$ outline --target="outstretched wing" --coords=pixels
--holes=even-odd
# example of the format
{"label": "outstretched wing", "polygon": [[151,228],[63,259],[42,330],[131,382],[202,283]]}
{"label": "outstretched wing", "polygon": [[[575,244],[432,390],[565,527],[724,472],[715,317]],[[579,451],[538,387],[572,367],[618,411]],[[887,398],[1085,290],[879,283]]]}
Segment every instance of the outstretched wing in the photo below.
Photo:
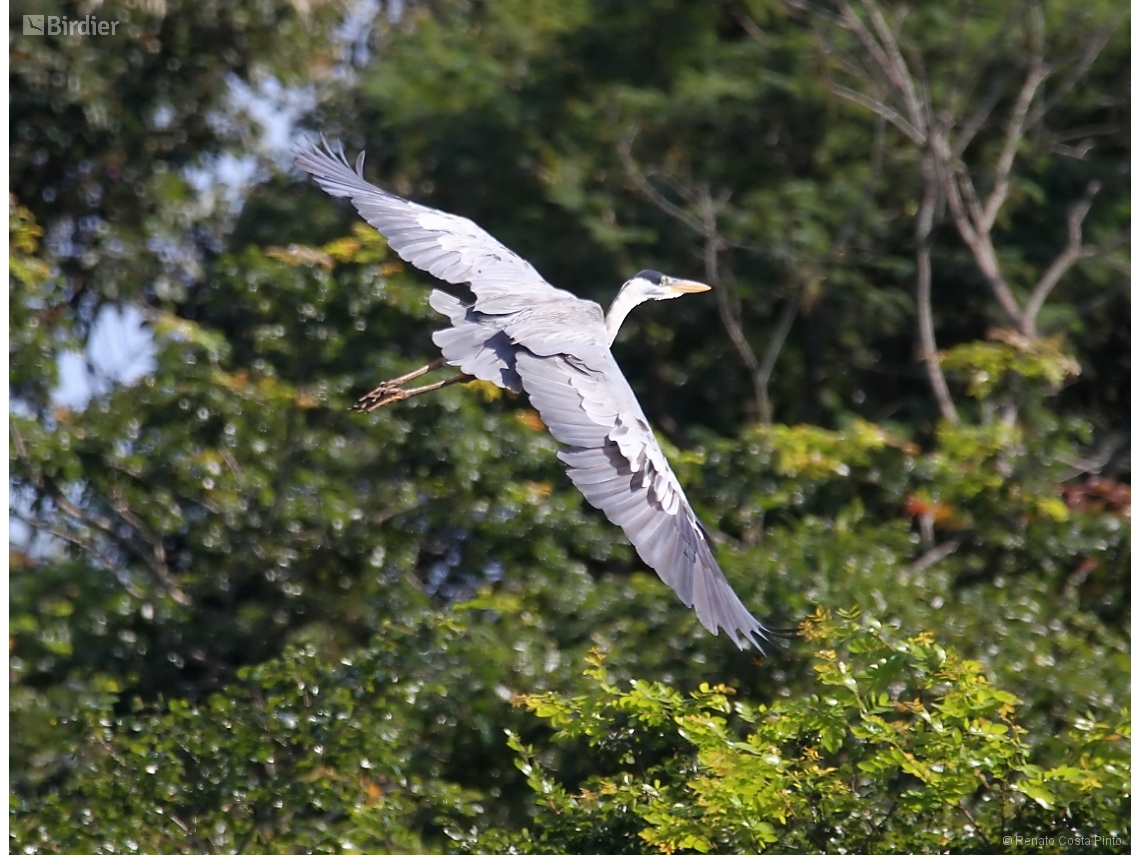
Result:
{"label": "outstretched wing", "polygon": [[310,143],[298,149],[295,162],[299,168],[313,175],[320,187],[333,196],[349,198],[363,218],[388,239],[389,244],[404,260],[446,282],[454,284],[467,283],[475,293],[479,312],[494,314],[513,311],[528,303],[575,297],[548,284],[530,264],[507,248],[470,220],[411,202],[372,185],[363,178],[364,153],[360,153],[354,168],[350,166],[340,143],[331,144],[322,138],[319,143]]}
{"label": "outstretched wing", "polygon": [[600,307],[550,285],[526,262],[471,221],[408,201],[367,183],[362,176],[363,154],[350,166],[340,145],[322,141],[300,149],[295,162],[331,195],[349,198],[365,220],[383,234],[404,260],[446,282],[469,285],[477,297],[473,308],[441,292],[433,293],[433,307],[452,318],[455,329],[441,332],[437,340],[451,363],[512,389],[520,382],[555,437],[570,446],[559,454],[584,497],[624,530],[640,556],[695,611],[702,624],[715,636],[723,627],[740,649],[748,642],[758,648],[769,633],[740,602],[711,553],[711,545],[660,448],[633,393],[609,351]]}
{"label": "outstretched wing", "polygon": [[607,348],[573,344],[574,354],[556,353],[541,355],[528,350],[524,341],[515,355],[515,367],[529,397],[555,438],[570,446],[558,455],[568,466],[568,474],[590,504],[602,510],[610,521],[621,526],[643,561],[657,572],[687,606],[694,607],[701,623],[715,636],[722,627],[740,649],[748,642],[759,649],[768,632],[740,601],[712,555],[709,538],[697,519],[650,428],[635,396]]}

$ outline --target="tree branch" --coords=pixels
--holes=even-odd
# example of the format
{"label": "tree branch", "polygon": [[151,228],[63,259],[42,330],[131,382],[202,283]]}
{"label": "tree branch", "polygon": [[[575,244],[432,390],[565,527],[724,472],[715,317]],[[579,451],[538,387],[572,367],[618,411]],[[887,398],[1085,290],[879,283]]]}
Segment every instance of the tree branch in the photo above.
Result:
{"label": "tree branch", "polygon": [[[658,208],[686,225],[703,238],[703,257],[706,281],[713,289],[716,296],[718,312],[731,342],[748,370],[753,387],[757,412],[763,414],[767,397],[766,380],[760,373],[760,364],[745,335],[738,311],[732,304],[728,292],[722,285],[719,269],[719,254],[727,245],[718,232],[716,203],[707,185],[702,184],[697,188],[677,186],[674,190],[684,197],[700,211],[698,216],[669,200],[656,188],[637,164],[632,155],[632,145],[636,133],[625,134],[618,147],[619,155],[627,174],[639,191]],[[770,420],[770,405],[767,409]]]}
{"label": "tree branch", "polygon": [[74,546],[88,553],[105,569],[112,572],[118,569],[106,556],[97,549],[95,545],[77,535],[43,522],[35,518],[12,511],[11,516],[33,529],[42,532]]}
{"label": "tree branch", "polygon": [[772,424],[772,409],[768,391],[770,381],[776,362],[799,308],[797,300],[790,297],[782,310],[775,329],[771,335],[757,371],[758,387],[759,421],[763,424]]}
{"label": "tree branch", "polygon": [[923,104],[929,104],[929,98],[924,98],[921,102],[914,86],[914,79],[900,50],[892,28],[890,27],[875,0],[864,0],[873,24],[892,64],[900,91],[911,114],[911,121],[925,133],[927,132],[926,113],[923,108]]}
{"label": "tree branch", "polygon": [[628,176],[640,192],[659,209],[682,222],[692,230],[707,238],[705,223],[689,212],[669,200],[655,188],[638,166],[632,155],[632,144],[637,135],[635,131],[623,136],[618,146],[618,154]]}
{"label": "tree branch", "polygon": [[939,360],[934,330],[931,293],[932,283],[931,250],[934,215],[938,200],[939,186],[938,166],[934,153],[928,150],[923,159],[924,194],[915,224],[916,256],[916,308],[921,358],[933,393],[938,404],[942,418],[954,424],[958,423],[959,418],[947,385]]}
{"label": "tree branch", "polygon": [[1021,332],[1029,338],[1037,337],[1036,318],[1049,294],[1059,281],[1077,261],[1089,254],[1089,248],[1082,245],[1082,224],[1100,187],[1100,181],[1090,181],[1082,198],[1070,208],[1068,215],[1068,241],[1066,247],[1053,261],[1034,287],[1023,311],[1020,326]]}
{"label": "tree branch", "polygon": [[974,216],[981,216],[981,209],[971,180],[960,162],[955,166],[950,162],[946,150],[946,141],[938,135],[934,140],[938,157],[938,177],[947,199],[951,217],[963,241],[971,251],[979,268],[999,303],[1013,322],[1020,325],[1022,310],[1002,274],[990,232],[977,227]]}
{"label": "tree branch", "polygon": [[[1028,133],[1092,67],[1125,14],[1095,32],[1055,92],[1046,94],[1043,86],[1057,68],[1046,63],[1045,22],[1040,0],[1030,0],[1024,21],[1029,35],[1022,80],[1004,124],[988,194],[982,200],[962,156],[988,123],[1006,91],[1010,76],[997,77],[970,116],[963,121],[954,115],[957,94],[953,91],[941,114],[934,109],[933,100],[904,60],[897,31],[875,0],[862,0],[867,20],[855,12],[851,0],[834,0],[838,15],[823,12],[803,0],[783,0],[788,7],[808,12],[852,33],[862,49],[853,49],[856,59],[842,57],[821,34],[824,52],[866,89],[866,93],[828,81],[833,94],[860,105],[896,127],[922,150],[924,181],[929,188],[933,181],[946,201],[954,225],[1003,311],[1024,335],[1036,336],[1035,319],[1052,289],[1079,259],[1111,250],[1117,243],[1095,249],[1081,245],[1081,225],[1088,211],[1091,194],[1069,212],[1069,243],[1041,275],[1023,309],[1005,277],[993,240],[993,229],[1011,191],[1011,178],[1020,146]],[[932,323],[928,323],[930,276],[930,225],[916,224],[917,291],[920,345],[930,380],[944,416],[949,418],[953,407],[936,364]],[[934,216],[928,192],[923,199],[919,220]],[[1074,149],[1065,153],[1081,158],[1086,150]],[[1004,25],[994,40],[1002,40],[1006,31]],[[903,111],[896,110],[891,103],[902,103]],[[1052,140],[1054,148],[1064,140]]]}
{"label": "tree branch", "polygon": [[1099,31],[1096,36],[1089,40],[1076,64],[1063,79],[1051,96],[1038,102],[1026,123],[1026,129],[1033,127],[1043,119],[1046,114],[1056,106],[1081,78],[1085,76],[1106,45],[1112,34],[1124,19],[1126,13],[1123,13]]}
{"label": "tree branch", "polygon": [[1040,7],[1035,4],[1033,8],[1035,13],[1031,15],[1033,50],[1028,71],[1007,123],[1004,143],[995,166],[994,184],[984,206],[983,219],[977,224],[980,231],[987,232],[992,228],[998,214],[1008,195],[1010,174],[1018,148],[1024,136],[1026,119],[1038,90],[1050,73],[1044,63],[1043,24]]}
{"label": "tree branch", "polygon": [[[893,48],[883,46],[868,29],[860,17],[855,13],[850,4],[845,0],[839,6],[847,28],[853,31],[869,55],[897,93],[901,96],[907,109],[910,113],[909,120],[921,134],[925,134],[922,112],[918,109],[917,100],[905,63],[896,64],[896,58],[901,63],[901,58],[893,39],[889,40]],[[877,29],[885,24],[880,13],[877,20],[873,10],[872,20]]]}
{"label": "tree branch", "polygon": [[[176,602],[183,605],[187,604],[191,601],[181,589],[162,559],[161,546],[152,544],[153,551],[149,552],[131,538],[122,535],[113,521],[101,515],[87,513],[81,508],[65,498],[57,492],[53,491],[52,498],[63,513],[80,523],[103,532],[128,551],[133,553],[147,565],[166,588]],[[124,522],[146,539],[144,532],[134,525],[127,516],[123,516]]]}
{"label": "tree branch", "polygon": [[748,370],[753,387],[758,416],[763,413],[767,392],[765,382],[760,375],[760,365],[745,335],[738,311],[732,304],[726,288],[722,287],[718,261],[720,247],[717,242],[715,220],[712,225],[712,234],[706,234],[704,242],[704,261],[706,281],[713,289],[717,300],[718,312],[731,341]]}
{"label": "tree branch", "polygon": [[881,102],[871,98],[839,84],[832,83],[830,88],[833,93],[869,109],[889,122],[901,131],[917,145],[925,144],[925,138],[919,130],[896,111]]}
{"label": "tree branch", "polygon": [[912,572],[920,573],[933,566],[955,552],[960,547],[960,540],[951,540],[928,550],[913,563],[910,568]]}
{"label": "tree branch", "polygon": [[[122,548],[138,557],[150,569],[176,602],[185,606],[190,601],[166,566],[164,552],[160,539],[148,534],[144,525],[121,500],[111,503],[123,522],[152,547],[150,551],[140,545],[135,539],[120,532],[119,527],[113,520],[100,514],[88,511],[66,498],[60,490],[49,487],[42,476],[32,471],[27,480],[43,495],[50,498],[62,513],[84,527],[102,532]],[[9,425],[18,457],[30,463],[22,438],[14,424]],[[63,539],[81,545],[73,539],[65,537]]]}
{"label": "tree branch", "polygon": [[1000,101],[1010,80],[1012,75],[1007,72],[999,74],[985,97],[971,116],[962,126],[951,148],[951,156],[956,160],[960,158],[981,129]]}

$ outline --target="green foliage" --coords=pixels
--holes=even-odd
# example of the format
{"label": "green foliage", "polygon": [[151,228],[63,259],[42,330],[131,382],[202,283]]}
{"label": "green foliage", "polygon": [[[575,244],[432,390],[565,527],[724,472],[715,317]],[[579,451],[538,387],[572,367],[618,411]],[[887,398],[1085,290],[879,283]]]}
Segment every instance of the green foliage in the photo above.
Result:
{"label": "green foliage", "polygon": [[58,377],[57,361],[61,351],[74,346],[69,314],[66,310],[64,284],[38,252],[39,242],[43,231],[26,208],[10,204],[9,217],[9,308],[10,320],[9,377],[11,393],[25,403],[41,409],[47,404],[49,394]]}
{"label": "green foliage", "polygon": [[1025,381],[1042,383],[1050,391],[1055,391],[1062,383],[1080,375],[1080,367],[1073,358],[1063,352],[1063,342],[1060,337],[1029,339],[1011,330],[990,330],[991,342],[975,341],[957,346],[942,356],[942,364],[948,371],[961,373],[968,381],[967,391],[973,397],[983,400],[994,396],[1001,386]]}
{"label": "green foliage", "polygon": [[[437,2],[386,6],[343,63],[332,34],[341,7],[326,3],[167,3],[101,5],[129,25],[118,43],[12,36],[12,193],[10,212],[10,745],[12,851],[438,851],[637,852],[669,850],[1034,851],[1078,845],[1016,841],[1102,834],[1126,839],[1130,667],[1127,247],[1089,254],[1060,280],[1040,313],[1040,338],[985,332],[1005,322],[953,228],[934,232],[934,324],[961,422],[941,422],[915,354],[914,223],[921,187],[911,144],[829,89],[841,70],[819,49],[821,30],[778,3]],[[277,81],[313,86],[321,107],[307,122],[368,150],[369,178],[412,198],[472,217],[559,285],[602,301],[642,266],[702,278],[709,237],[647,195],[640,176],[675,206],[715,214],[720,284],[713,294],[639,308],[614,347],[736,590],[767,625],[791,627],[819,609],[862,613],[862,620],[811,621],[802,639],[748,654],[707,633],[564,476],[555,443],[524,398],[472,383],[360,416],[347,408],[364,391],[433,358],[428,279],[407,268],[343,203],[277,173],[245,194],[238,212],[193,169],[252,154],[266,173],[243,88],[273,99]],[[1088,241],[1108,241],[1126,225],[1128,28],[1120,26],[1070,89],[1064,63],[1047,85],[1058,106],[1021,146],[997,228],[999,257],[1018,299],[1065,247],[1068,209],[1088,179],[1104,183],[1083,225]],[[1004,3],[923,3],[887,11],[939,99],[958,87],[968,112],[1023,61],[1026,29]],[[52,400],[61,352],[83,352],[102,304],[137,307],[155,341],[153,370],[69,410]],[[1050,59],[1086,47],[1118,10],[1100,1],[1044,9]],[[758,363],[785,317],[792,321],[767,386],[775,423],[759,424],[755,384],[721,318],[733,316]],[[1005,100],[978,131],[978,159],[1001,146]]]}
{"label": "green foliage", "polygon": [[[698,220],[711,210],[723,250],[718,257],[719,283],[738,304],[742,329],[759,361],[782,308],[793,302],[799,309],[771,381],[779,421],[837,426],[851,413],[878,423],[888,414],[912,423],[934,418],[913,357],[913,218],[921,193],[921,177],[908,142],[866,110],[828,92],[841,70],[839,57],[817,53],[822,19],[802,19],[781,2],[762,0],[728,8],[716,4],[438,3],[401,24],[377,28],[378,58],[363,71],[360,90],[338,102],[338,118],[390,186],[410,188],[439,207],[467,214],[528,259],[557,284],[601,300],[611,296],[611,284],[647,265],[704,278],[704,227],[668,214],[636,185],[630,167],[640,171],[666,200]],[[1105,185],[1085,226],[1091,243],[1127,228],[1126,203],[1115,175],[1125,162],[1127,99],[1106,94],[1126,91],[1127,37],[1116,27],[1086,88],[1066,90],[1050,120],[1059,126],[1104,129],[1081,161],[1051,155],[1044,139],[1029,144],[999,226],[1000,259],[1014,269],[1019,298],[1064,246],[1068,208],[1089,178]],[[708,300],[642,310],[631,318],[616,351],[657,422],[681,413],[727,435],[758,406],[736,348],[727,336],[694,336],[687,330],[719,327],[715,302]],[[1004,80],[1012,103],[1024,60],[1030,4],[922,4],[896,16],[906,53],[964,117],[992,108],[993,88]],[[1113,400],[1128,366],[1109,331],[1128,298],[1119,271],[1128,261],[1121,250],[1082,260],[1050,299],[1041,329],[1066,336],[1064,350],[1085,367],[1115,365],[1100,388],[1071,393],[1075,400]],[[934,293],[939,344],[945,348],[971,342],[994,323],[994,301],[949,223],[937,233]],[[1049,6],[1045,21],[1049,60],[1073,69],[1079,45],[1097,43],[1118,14],[1109,2],[1079,7]],[[997,112],[979,133],[976,158],[996,158],[1002,124]],[[1049,188],[1038,202],[1020,187]],[[1099,109],[1087,96],[1104,90]]]}
{"label": "green foliage", "polygon": [[40,805],[33,822],[17,822],[12,832],[27,845],[63,845],[74,851],[112,851],[126,840],[145,851],[164,852],[208,842],[221,851],[237,850],[255,840],[263,852],[336,852],[352,850],[414,853],[438,850],[421,839],[426,807],[457,822],[479,810],[463,789],[422,772],[422,757],[435,751],[430,742],[408,735],[423,732],[424,696],[447,697],[446,681],[427,685],[403,682],[413,661],[417,667],[446,665],[438,650],[422,650],[422,627],[387,625],[373,646],[331,667],[308,649],[291,650],[283,658],[239,672],[236,682],[199,705],[175,698],[148,710],[139,702],[128,715],[114,713],[114,685],[75,718],[92,740],[74,757],[82,771],[72,784]]}
{"label": "green foliage", "polygon": [[957,657],[925,634],[901,639],[874,620],[832,619],[819,612],[803,626],[803,638],[817,646],[811,695],[759,705],[733,699],[733,689],[704,683],[687,695],[667,685],[636,680],[625,690],[614,685],[599,654],[592,655],[587,694],[570,697],[548,694],[525,696],[518,701],[553,727],[557,743],[587,744],[604,772],[572,784],[561,780],[548,752],[540,753],[511,738],[540,810],[533,829],[509,839],[497,836],[474,844],[471,851],[555,852],[590,851],[600,828],[613,834],[608,851],[786,852],[817,851],[919,852],[1023,850],[1043,828],[1050,831],[1040,851],[1070,852],[1078,839],[1097,839],[1096,851],[1126,851],[1130,843],[1128,710],[1106,723],[1083,719],[1055,738],[1064,749],[1063,761],[1037,764],[1018,720],[1019,698],[989,683],[979,662]]}
{"label": "green foliage", "polygon": [[[10,115],[15,127],[10,154],[11,191],[55,240],[54,262],[73,279],[71,299],[84,303],[86,322],[103,302],[144,297],[159,301],[180,297],[202,274],[203,261],[232,218],[219,199],[196,193],[187,167],[211,167],[224,155],[256,157],[257,122],[234,92],[244,86],[256,101],[273,97],[275,82],[306,84],[328,50],[328,36],[340,13],[334,3],[234,3],[169,0],[154,4],[112,0],[95,7],[74,0],[13,8]],[[100,21],[119,21],[114,37],[25,37],[18,28],[21,13],[53,14],[75,21],[92,14]]]}

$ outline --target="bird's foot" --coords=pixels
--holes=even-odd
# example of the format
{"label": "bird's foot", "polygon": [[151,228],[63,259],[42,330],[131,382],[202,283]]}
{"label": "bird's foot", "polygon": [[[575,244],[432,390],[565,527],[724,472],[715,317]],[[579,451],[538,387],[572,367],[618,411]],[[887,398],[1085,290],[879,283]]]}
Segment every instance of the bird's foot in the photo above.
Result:
{"label": "bird's foot", "polygon": [[401,388],[408,382],[433,371],[442,366],[446,360],[440,358],[420,368],[401,376],[383,382],[373,390],[358,400],[350,409],[355,412],[371,412],[379,407],[405,399],[409,395]]}
{"label": "bird's foot", "polygon": [[388,404],[403,400],[408,396],[406,391],[394,381],[386,381],[362,397],[352,405],[351,410],[355,412],[371,412],[380,407]]}
{"label": "bird's foot", "polygon": [[[461,373],[440,382],[405,390],[403,384],[434,369],[438,364],[434,364],[424,369],[383,383],[357,401],[350,409],[354,412],[371,412],[385,405],[401,401],[457,383],[473,379],[468,375]],[[444,361],[439,360],[440,365]]]}

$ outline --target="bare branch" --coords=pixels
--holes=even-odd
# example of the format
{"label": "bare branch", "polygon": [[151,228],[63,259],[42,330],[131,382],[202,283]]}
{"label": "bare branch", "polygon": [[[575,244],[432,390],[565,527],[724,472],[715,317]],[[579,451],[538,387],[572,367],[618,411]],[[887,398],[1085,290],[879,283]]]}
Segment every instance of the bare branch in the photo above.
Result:
{"label": "bare branch", "polygon": [[[738,353],[755,380],[759,362],[745,336],[738,315],[731,303],[728,293],[722,285],[718,264],[718,251],[714,241],[706,240],[704,249],[705,277],[716,292],[719,310],[729,336]],[[761,398],[759,387],[756,387],[757,399]]]}
{"label": "bare branch", "polygon": [[900,66],[895,64],[892,56],[867,28],[865,24],[845,0],[840,6],[846,26],[853,31],[877,66],[896,92],[903,97],[905,105],[910,113],[909,120],[914,126],[921,126],[922,120],[921,112],[917,108],[917,100],[907,100],[907,93],[913,94],[913,87],[909,79],[909,73],[904,64]]}
{"label": "bare branch", "polygon": [[885,51],[863,21],[855,12],[848,2],[841,2],[839,6],[841,13],[841,26],[855,33],[869,55],[885,78],[897,87],[897,83],[893,79],[891,75],[891,64]]}
{"label": "bare branch", "polygon": [[1082,224],[1101,185],[1098,181],[1092,181],[1088,185],[1083,196],[1068,212],[1068,241],[1066,247],[1052,262],[1033,289],[1024,309],[1020,325],[1022,333],[1029,337],[1036,337],[1036,318],[1049,294],[1059,281],[1077,261],[1086,256],[1088,248],[1082,245]]}
{"label": "bare branch", "polygon": [[926,570],[953,554],[960,547],[960,541],[956,540],[952,540],[928,550],[913,563],[910,568],[912,572],[921,572]]}
{"label": "bare branch", "polygon": [[[897,79],[896,83],[911,113],[911,122],[925,131],[924,111],[914,86],[914,79],[900,50],[893,31],[884,17],[875,0],[863,0],[867,7],[873,24],[891,61]],[[927,98],[924,103],[930,103]]]}
{"label": "bare branch", "polygon": [[111,506],[121,519],[137,532],[140,536],[151,548],[153,555],[153,560],[151,564],[157,574],[170,584],[175,584],[169,574],[165,549],[162,543],[162,538],[154,535],[145,524],[129,507],[118,491],[112,498]]}
{"label": "bare branch", "polygon": [[[1104,255],[1130,243],[1130,229],[1126,229],[1119,232],[1105,242],[1095,245],[1087,245],[1083,248],[1082,257],[1089,258]],[[1112,265],[1113,268],[1129,276],[1129,271],[1126,265]]]}
{"label": "bare branch", "polygon": [[717,205],[707,185],[703,184],[696,188],[684,185],[666,176],[674,191],[700,210],[699,217],[671,201],[656,189],[632,156],[632,145],[635,134],[627,134],[618,145],[619,155],[627,174],[641,193],[661,210],[680,221],[704,239],[703,255],[706,282],[712,286],[717,299],[718,311],[730,339],[749,372],[754,389],[757,411],[761,412],[767,395],[766,388],[759,375],[760,364],[745,335],[740,319],[739,309],[733,306],[727,291],[721,284],[719,269],[719,254],[727,244],[719,234],[717,222]]}
{"label": "bare branch", "polygon": [[888,121],[902,132],[916,144],[922,146],[925,142],[925,138],[919,130],[896,111],[881,102],[841,85],[832,83],[831,91],[837,95],[867,108]]}
{"label": "bare branch", "polygon": [[792,9],[836,24],[842,24],[841,18],[823,7],[814,5],[803,0],[784,0],[785,5],[788,9]]}
{"label": "bare branch", "polygon": [[934,215],[938,200],[939,183],[938,168],[935,156],[929,150],[923,157],[924,195],[916,220],[915,232],[916,244],[916,307],[921,357],[929,381],[943,419],[956,424],[959,419],[939,361],[934,329],[931,295],[932,276],[931,267],[931,249]]}
{"label": "bare branch", "polygon": [[[140,520],[120,501],[112,504],[124,522],[150,544],[152,550],[145,549],[133,538],[122,533],[115,521],[101,514],[89,511],[72,502],[59,490],[49,486],[41,475],[32,473],[29,478],[34,487],[52,500],[62,513],[83,527],[100,531],[125,550],[132,553],[148,566],[174,599],[181,604],[187,604],[189,599],[179,586],[165,563],[165,555],[159,539],[149,535]],[[29,461],[24,444],[14,424],[10,424],[10,432],[13,437],[18,457]],[[75,541],[65,537],[68,541],[81,545]],[[120,508],[127,510],[125,515]]]}
{"label": "bare branch", "polygon": [[[825,42],[822,42],[825,50],[834,64],[852,77],[874,90],[891,89],[890,81],[883,77],[881,72],[876,76],[872,71],[863,65],[859,57],[846,57],[840,54],[831,53]],[[825,66],[824,72],[829,71]]]}
{"label": "bare branch", "polygon": [[970,215],[980,216],[980,208],[969,176],[963,174],[965,167],[959,163],[957,172],[946,162],[945,141],[937,138],[936,143],[941,149],[942,157],[938,157],[938,177],[948,200],[951,217],[963,241],[971,251],[979,268],[998,301],[1014,323],[1019,324],[1023,313],[1002,273],[989,231],[977,229]]}
{"label": "bare branch", "polygon": [[966,166],[960,161],[951,164],[951,175],[956,187],[960,189],[962,197],[965,201],[973,230],[977,238],[984,241],[989,239],[990,230],[984,227],[984,211],[973,181]]}
{"label": "bare branch", "polygon": [[13,517],[29,527],[71,544],[88,553],[101,565],[107,570],[113,572],[118,569],[97,547],[88,540],[65,530],[43,522],[33,517],[18,513],[12,512]]}
{"label": "bare branch", "polygon": [[1031,27],[1032,53],[1026,77],[1007,122],[1005,139],[995,167],[994,184],[984,206],[983,220],[978,223],[979,230],[987,232],[991,229],[1002,206],[1005,202],[1009,191],[1009,178],[1019,145],[1024,137],[1027,116],[1039,89],[1050,73],[1044,62],[1044,25],[1040,6],[1034,3],[1030,17]]}
{"label": "bare branch", "polygon": [[[874,0],[866,0],[870,18],[878,37],[871,33],[847,1],[840,5],[846,27],[853,31],[907,107],[910,117],[903,117],[881,101],[833,83],[832,90],[838,95],[866,107],[902,130],[915,143],[926,148],[934,162],[933,178],[942,188],[958,231],[971,251],[1001,305],[1015,323],[1020,323],[1022,311],[1002,274],[990,233],[994,220],[1009,192],[1009,176],[1023,132],[1025,117],[1047,73],[1043,59],[1043,37],[1039,26],[1033,27],[1034,58],[1007,127],[1006,143],[996,165],[994,187],[984,206],[978,198],[973,182],[960,159],[960,153],[983,125],[1002,93],[1002,87],[996,85],[982,105],[955,142],[960,149],[956,153],[935,123],[929,93],[919,91],[898,46],[894,31]],[[933,388],[945,417],[954,410],[939,369],[933,358],[933,330],[920,328],[924,358]],[[920,299],[929,285],[924,276],[929,269],[929,248],[919,241],[918,255]],[[1033,19],[1040,25],[1040,15]]]}
{"label": "bare branch", "polygon": [[758,414],[762,413],[767,395],[766,386],[760,375],[760,364],[745,335],[741,321],[739,308],[732,304],[728,290],[722,286],[719,270],[719,254],[721,247],[717,237],[716,213],[706,187],[704,187],[705,199],[702,208],[704,243],[704,259],[706,282],[712,286],[717,299],[718,312],[731,341],[748,370],[753,387]]}
{"label": "bare branch", "polygon": [[1048,149],[1050,153],[1077,160],[1085,160],[1088,154],[1095,146],[1092,140],[1084,139],[1079,146],[1072,146],[1053,141],[1048,143]]}
{"label": "bare branch", "polygon": [[[1022,77],[1005,121],[988,191],[983,199],[962,157],[981,131],[993,122],[994,113],[1008,89],[1014,73],[997,74],[969,117],[954,116],[960,85],[974,91],[988,63],[974,63],[963,80],[952,80],[950,96],[939,114],[919,77],[918,59],[907,62],[900,47],[900,19],[891,21],[876,0],[864,0],[858,14],[851,0],[834,0],[839,18],[803,0],[784,0],[785,5],[825,20],[852,33],[860,46],[849,56],[838,56],[833,45],[823,43],[827,56],[855,81],[853,89],[829,80],[831,92],[865,108],[897,128],[921,149],[926,190],[916,225],[917,293],[920,347],[931,385],[944,417],[953,419],[953,404],[938,366],[930,307],[930,237],[935,207],[944,196],[954,225],[1002,309],[1025,335],[1036,336],[1035,319],[1052,289],[1079,259],[1107,252],[1119,245],[1120,235],[1101,248],[1082,245],[1081,226],[1090,206],[1093,190],[1069,212],[1069,244],[1043,272],[1023,308],[1003,274],[993,237],[994,226],[1011,193],[1011,179],[1019,149],[1027,134],[1087,74],[1126,14],[1122,13],[1095,34],[1067,64],[1070,68],[1054,92],[1046,92],[1045,84],[1059,68],[1046,62],[1045,20],[1040,0],[1029,0],[1026,15],[1020,19],[1026,31],[1027,56],[1019,73]],[[1065,141],[1087,137],[1076,129],[1070,134],[1045,139],[1053,152],[1083,159],[1092,143],[1066,147]],[[1009,37],[1005,24],[993,38],[992,49]]]}
{"label": "bare branch", "polygon": [[759,421],[763,424],[772,424],[772,409],[768,389],[770,380],[778,357],[799,308],[797,300],[789,297],[780,315],[776,327],[769,338],[767,346],[757,372],[758,386]]}
{"label": "bare branch", "polygon": [[1040,100],[1026,122],[1027,129],[1036,125],[1064,98],[1077,82],[1087,74],[1113,34],[1127,14],[1122,12],[1114,20],[1099,31],[1087,42],[1081,55],[1074,66],[1047,99]]}
{"label": "bare branch", "polygon": [[1093,451],[1090,456],[1084,457],[1060,452],[1055,455],[1057,460],[1069,467],[1072,471],[1058,480],[1062,482],[1067,481],[1084,474],[1101,474],[1108,465],[1121,449],[1128,447],[1131,441],[1127,432],[1112,431]]}
{"label": "bare branch", "polygon": [[1051,141],[1060,143],[1092,137],[1101,136],[1110,136],[1124,133],[1129,127],[1123,123],[1111,122],[1101,124],[1072,127],[1067,129],[1047,132],[1047,138]]}
{"label": "bare branch", "polygon": [[762,46],[767,47],[771,46],[774,40],[747,14],[741,9],[734,5],[731,12],[733,16],[753,41]]}
{"label": "bare branch", "polygon": [[[1131,268],[1130,264],[1125,262],[1114,259],[1109,259],[1105,261],[1106,266],[1118,273],[1126,280],[1131,281]],[[1121,244],[1127,243],[1130,238],[1130,232],[1124,232]],[[1101,254],[1099,251],[1097,254]]]}
{"label": "bare branch", "polygon": [[1000,73],[972,116],[962,126],[951,148],[951,154],[954,159],[960,158],[974,138],[981,129],[1000,101],[1012,76],[1009,72]]}
{"label": "bare branch", "polygon": [[618,153],[627,174],[639,191],[650,201],[661,210],[682,222],[692,230],[706,238],[710,236],[707,232],[705,223],[689,212],[669,200],[654,187],[639,167],[632,155],[632,145],[636,135],[636,131],[624,135],[618,146]]}
{"label": "bare branch", "polygon": [[53,493],[52,497],[61,511],[79,523],[103,532],[125,549],[133,553],[147,565],[176,601],[186,605],[190,600],[181,589],[164,562],[159,560],[159,554],[156,550],[149,552],[129,537],[125,537],[119,532],[118,527],[113,521],[101,515],[89,513],[57,493]]}

